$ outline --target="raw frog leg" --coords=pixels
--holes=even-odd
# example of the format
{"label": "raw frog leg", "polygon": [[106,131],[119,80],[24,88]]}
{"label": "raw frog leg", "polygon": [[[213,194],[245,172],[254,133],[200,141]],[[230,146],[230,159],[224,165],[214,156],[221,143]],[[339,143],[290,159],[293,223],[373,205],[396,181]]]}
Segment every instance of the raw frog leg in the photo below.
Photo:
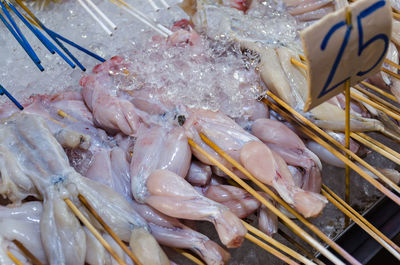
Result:
{"label": "raw frog leg", "polygon": [[[259,139],[247,132],[227,116],[219,112],[215,112],[204,110],[193,109],[188,111],[189,116],[184,125],[187,131],[188,136],[200,145],[206,145],[201,139],[199,134],[202,133],[234,159],[239,162],[257,178],[262,182],[275,188],[279,194],[285,201],[293,206],[302,214],[306,217],[313,217],[319,215],[326,204],[326,200],[319,194],[312,192],[306,191],[295,185],[294,179],[285,162],[280,155],[272,151],[263,143]],[[234,171],[239,171],[221,157],[214,155],[215,151],[207,146],[207,151],[211,149],[211,154]],[[193,149],[193,154],[204,163],[212,165],[211,161],[198,154]]]}
{"label": "raw frog leg", "polygon": [[[216,227],[222,242],[229,247],[238,247],[241,243],[246,230],[241,223],[239,219],[224,206],[214,202],[200,195],[184,178],[187,172],[182,176],[177,175],[180,170],[174,172],[170,171],[179,168],[172,166],[174,159],[172,159],[174,153],[171,150],[166,143],[168,128],[155,126],[148,129],[142,128],[139,132],[139,136],[135,145],[131,165],[131,177],[132,191],[133,195],[138,202],[148,204],[157,210],[165,214],[173,217],[194,220],[206,220],[212,222]],[[170,159],[165,159],[164,154],[170,154]],[[188,162],[188,169],[190,164],[190,160],[182,162]],[[171,163],[166,163],[163,161],[171,161]]]}
{"label": "raw frog leg", "polygon": [[321,187],[322,179],[321,175],[322,165],[318,157],[308,149],[300,138],[294,132],[281,122],[275,120],[265,119],[257,119],[252,126],[252,133],[265,143],[270,148],[281,156],[287,164],[302,168],[304,173],[302,179],[300,187],[305,190],[319,193]]}
{"label": "raw frog leg", "polygon": [[234,214],[226,207],[222,205],[204,197],[200,194],[188,183],[182,178],[167,170],[155,170],[148,178],[146,186],[150,195],[147,197],[145,202],[154,208],[167,215],[179,218],[193,220],[204,220],[213,223],[217,231],[222,243],[228,247],[239,247],[243,241],[243,238],[247,231],[238,217]]}
{"label": "raw frog leg", "polygon": [[[196,253],[209,264],[225,264],[225,261],[229,258],[229,254],[215,243],[211,241],[205,236],[181,224],[177,219],[167,216],[144,204],[139,204],[131,199],[131,194],[120,188],[120,183],[124,183],[129,186],[130,177],[129,168],[129,163],[125,157],[120,146],[111,150],[111,156],[108,151],[103,150],[97,153],[99,155],[94,157],[94,160],[86,174],[88,178],[104,184],[115,190],[125,197],[131,204],[136,211],[147,221],[154,236],[161,244],[172,247],[190,249]],[[102,264],[98,259],[105,259],[107,253],[99,255],[89,255],[87,251],[87,257],[94,263],[90,265]],[[98,245],[98,241],[95,239],[89,241],[89,247],[96,249],[100,247],[104,251],[92,251],[96,253],[102,253],[105,251],[103,247]],[[158,257],[153,254],[147,257]],[[153,262],[147,259],[146,264]],[[163,260],[162,255],[159,255],[160,259]],[[210,173],[211,176],[211,169],[209,169]]]}
{"label": "raw frog leg", "polygon": [[292,175],[285,162],[281,157],[272,151],[264,144],[260,142],[249,142],[244,145],[240,154],[240,161],[255,177],[264,183],[273,187],[286,202],[291,205],[306,218],[319,216],[327,201],[322,195],[313,192],[305,191],[295,185]]}
{"label": "raw frog leg", "polygon": [[[41,222],[41,236],[45,251],[51,264],[84,264],[86,252],[86,245],[85,234],[79,222],[63,200],[67,197],[79,205],[77,195],[81,194],[121,239],[127,242],[131,240],[131,233],[137,229],[148,231],[147,224],[133,209],[123,197],[104,185],[92,181],[79,175],[69,164],[68,159],[61,146],[53,136],[42,118],[33,115],[17,114],[0,124],[0,136],[1,134],[0,147],[8,150],[10,154],[14,156],[14,160],[22,173],[33,182],[44,201]],[[99,226],[93,219],[92,224]],[[139,257],[141,253],[134,253]],[[9,176],[12,178],[17,176]]]}

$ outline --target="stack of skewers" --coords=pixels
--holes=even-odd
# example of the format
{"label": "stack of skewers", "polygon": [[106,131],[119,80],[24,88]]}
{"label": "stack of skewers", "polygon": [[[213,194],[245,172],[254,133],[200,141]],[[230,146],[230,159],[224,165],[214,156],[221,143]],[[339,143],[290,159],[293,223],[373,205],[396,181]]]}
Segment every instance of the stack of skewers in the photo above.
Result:
{"label": "stack of skewers", "polygon": [[[245,238],[286,263],[322,264],[312,251],[318,252],[335,264],[359,263],[310,221],[321,214],[328,201],[363,229],[395,257],[400,260],[400,248],[350,206],[348,188],[343,199],[330,189],[321,173],[321,160],[342,167],[346,164],[383,194],[399,204],[399,172],[369,164],[358,155],[366,155],[365,146],[398,164],[400,156],[396,151],[371,137],[366,132],[375,131],[399,143],[398,121],[400,117],[396,96],[399,81],[396,31],[394,32],[392,49],[380,74],[355,86],[351,93],[353,133],[351,149],[345,149],[343,141],[344,112],[343,95],[337,96],[317,111],[301,114],[304,94],[306,64],[299,53],[296,30],[347,3],[318,3],[305,7],[295,2],[285,3],[287,9],[260,1],[225,1],[221,4],[210,1],[185,2],[183,6],[193,23],[182,19],[169,28],[150,18],[123,1],[117,1],[118,6],[132,15],[155,36],[124,57],[116,56],[97,66],[80,80],[80,87],[74,91],[59,91],[53,95],[34,95],[28,99],[21,98],[20,103],[26,109],[22,112],[7,102],[1,106],[1,181],[0,192],[9,202],[2,208],[1,225],[13,232],[2,234],[2,257],[17,264],[31,263],[36,264],[101,264],[115,262],[119,264],[169,264],[169,260],[158,244],[169,246],[198,264],[224,264],[229,258],[228,252],[205,236],[182,223],[184,219],[209,221],[214,224],[220,240],[228,248],[239,247]],[[258,23],[267,15],[273,20],[297,27],[284,30],[280,27],[261,33],[253,30],[264,25]],[[257,211],[259,229],[237,218],[250,217]],[[285,245],[274,239],[275,232],[286,239]],[[300,243],[286,232],[287,228],[304,241]],[[332,253],[323,246],[326,242],[337,253]],[[155,13],[160,7],[151,1]],[[243,30],[237,28],[237,21],[242,22]],[[229,78],[235,79],[233,83],[223,84]],[[274,14],[263,14],[277,7]],[[309,231],[322,241],[315,240]],[[238,64],[227,67],[228,62]]]}

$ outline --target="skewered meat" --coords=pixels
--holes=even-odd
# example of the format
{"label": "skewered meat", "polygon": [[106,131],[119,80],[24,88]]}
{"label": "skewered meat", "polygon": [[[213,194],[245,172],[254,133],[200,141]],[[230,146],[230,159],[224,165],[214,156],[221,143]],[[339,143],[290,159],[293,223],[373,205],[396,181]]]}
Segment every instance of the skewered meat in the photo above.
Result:
{"label": "skewered meat", "polygon": [[[59,144],[48,129],[43,119],[35,115],[21,114],[17,114],[4,121],[0,127],[0,132],[3,136],[0,141],[0,147],[5,150],[14,162],[11,166],[18,170],[12,172],[21,174],[32,181],[38,192],[43,198],[44,202],[41,220],[41,235],[45,251],[51,264],[83,264],[86,256],[85,234],[80,224],[64,202],[65,197],[75,201],[78,194],[84,196],[89,203],[122,240],[132,242],[131,232],[138,229],[146,231],[148,225],[131,207],[128,202],[112,190],[103,185],[99,184],[81,176],[69,165],[67,157]],[[153,249],[155,254],[162,249]],[[11,175],[11,180],[19,176]],[[134,253],[140,258],[142,253]]]}
{"label": "skewered meat", "polygon": [[[180,176],[173,172],[169,171],[170,167],[170,163],[165,166],[157,159],[165,141],[166,129],[162,127],[157,126],[147,129],[141,129],[134,148],[131,166],[131,175],[132,191],[136,200],[141,203],[145,202],[162,213],[173,217],[194,220],[206,220],[212,222],[215,226],[222,242],[229,247],[239,247],[247,230],[243,226],[238,218],[225,207],[206,198],[201,195],[188,183],[183,179],[186,175]],[[161,165],[164,169],[160,170]]]}
{"label": "skewered meat", "polygon": [[[212,39],[220,39],[222,35],[229,40],[240,44],[242,48],[250,50],[258,54],[260,74],[268,88],[292,107],[302,112],[308,92],[305,71],[291,64],[291,58],[298,59],[298,50],[301,50],[297,35],[297,24],[286,17],[275,8],[274,12],[278,12],[286,21],[278,24],[288,24],[287,28],[274,30],[269,34],[264,34],[271,31],[271,25],[258,20],[260,15],[270,10],[266,7],[255,8],[254,14],[249,10],[246,14],[231,8],[220,5],[214,1],[196,1],[195,11],[189,12],[198,30],[203,31]],[[344,131],[345,118],[344,111],[336,105],[326,102],[309,111],[309,115],[319,127],[331,130]],[[386,126],[378,120],[364,117],[358,113],[352,113],[350,121],[352,130],[357,131],[377,131],[400,142],[400,133],[398,128],[393,129]],[[235,25],[239,20],[240,26]],[[268,21],[264,15],[263,20]]]}
{"label": "skewered meat", "polygon": [[[273,187],[285,201],[291,205],[305,217],[315,217],[319,215],[327,202],[327,200],[321,195],[316,193],[305,191],[295,185],[293,178],[284,160],[278,155],[272,151],[265,145],[259,142],[249,142],[243,146],[240,157],[241,163],[258,179],[264,183]],[[268,160],[264,159],[268,156]]]}
{"label": "skewered meat", "polygon": [[[205,236],[183,225],[176,219],[165,215],[144,204],[139,204],[131,200],[131,192],[127,193],[122,189],[120,183],[124,183],[128,188],[130,179],[129,170],[129,164],[126,158],[114,159],[107,154],[110,153],[104,150],[98,153],[105,153],[100,155],[100,161],[96,161],[96,156],[88,171],[86,176],[94,180],[104,184],[112,188],[124,196],[132,205],[135,210],[147,221],[154,236],[161,244],[173,247],[192,249],[195,252],[204,260],[209,264],[225,264],[225,261],[229,258],[229,254]],[[95,248],[99,247],[96,242],[91,242],[91,246]],[[96,261],[101,258],[101,256],[90,257]],[[123,148],[117,147],[119,151]]]}
{"label": "skewered meat", "polygon": [[217,231],[222,243],[228,247],[237,247],[241,245],[244,236],[247,232],[240,220],[230,211],[224,206],[208,199],[199,194],[193,187],[182,178],[167,170],[155,170],[148,178],[146,186],[150,195],[144,201],[154,208],[167,215],[179,218],[193,220],[204,220],[213,223]]}
{"label": "skewered meat", "polygon": [[[86,134],[82,132],[78,132],[71,126],[67,123],[63,123],[59,121],[58,110],[68,109],[71,114],[76,117],[80,117],[79,119],[85,121],[90,124],[92,123],[91,114],[86,107],[83,102],[79,92],[67,92],[60,95],[53,96],[43,95],[34,95],[27,99],[23,113],[39,115],[47,121],[47,126],[63,147],[72,148],[78,148],[87,149],[90,142],[90,137]],[[10,104],[5,104],[0,109],[0,117],[4,119],[9,117],[17,111],[13,108],[10,108]]]}
{"label": "skewered meat", "polygon": [[[223,163],[232,169],[233,165],[227,165],[227,162],[201,140],[199,134],[202,133],[210,139],[233,158],[238,161],[258,179],[264,183],[273,187],[285,201],[292,205],[302,214],[306,217],[314,217],[320,214],[326,203],[326,199],[317,193],[305,191],[296,186],[292,176],[284,160],[276,153],[271,150],[256,137],[246,132],[231,119],[219,112],[214,112],[203,110],[189,110],[189,119],[185,122],[184,126],[188,132],[188,136],[201,145]],[[213,164],[195,150],[192,150],[194,155],[204,163]],[[315,184],[309,183],[310,187]]]}
{"label": "skewered meat", "polygon": [[308,149],[306,147],[301,139],[291,130],[282,123],[278,121],[267,119],[259,119],[252,125],[252,132],[255,136],[268,145],[269,147],[283,158],[287,164],[294,166],[300,167],[303,169],[304,173],[301,183],[299,187],[305,190],[319,193],[322,182],[321,174],[322,166],[318,157]]}

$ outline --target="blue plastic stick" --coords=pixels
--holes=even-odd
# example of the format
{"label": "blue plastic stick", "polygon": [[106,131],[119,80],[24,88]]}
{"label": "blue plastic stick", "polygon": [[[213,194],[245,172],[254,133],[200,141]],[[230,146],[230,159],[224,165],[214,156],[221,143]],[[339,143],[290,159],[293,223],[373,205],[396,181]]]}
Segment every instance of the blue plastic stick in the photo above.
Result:
{"label": "blue plastic stick", "polygon": [[47,33],[57,44],[76,64],[80,67],[82,71],[86,71],[86,69],[72,54],[57,38],[55,34],[54,36],[54,32],[50,31],[50,30],[43,26],[42,26],[43,28]]}
{"label": "blue plastic stick", "polygon": [[52,43],[36,28],[30,24],[28,20],[26,20],[24,16],[10,3],[7,3],[7,4],[11,9],[23,22],[31,31],[42,43],[49,51],[50,53],[54,54],[55,52],[55,48],[56,48],[53,43]]}
{"label": "blue plastic stick", "polygon": [[0,1],[0,5],[3,11],[14,28],[14,29],[20,37],[23,42],[25,45],[26,49],[28,49],[32,55],[36,63],[40,64],[41,63],[40,60],[25,37],[20,30],[18,26],[10,14],[7,9],[2,2],[3,1]]}
{"label": "blue plastic stick", "polygon": [[19,36],[14,30],[12,27],[0,13],[0,19],[4,24],[7,28],[12,34],[17,41],[18,41],[21,46],[29,56],[35,64],[36,64],[40,71],[44,71],[44,69],[42,65],[40,63],[36,62],[33,56],[26,47],[22,40],[21,40]]}
{"label": "blue plastic stick", "polygon": [[53,34],[59,39],[76,48],[81,51],[98,60],[102,62],[105,62],[106,60],[98,55],[86,49],[71,41],[53,31],[49,30]]}
{"label": "blue plastic stick", "polygon": [[0,95],[5,95],[21,110],[25,109],[24,108],[8,91],[2,86],[0,84]]}
{"label": "blue plastic stick", "polygon": [[[59,45],[59,41],[56,39],[50,34],[49,34],[48,30],[43,24],[37,17],[33,15],[33,17],[32,17],[35,21],[50,37]],[[75,64],[66,56],[56,47],[53,45],[55,50],[72,68],[75,68]],[[59,46],[62,48],[64,47]],[[61,45],[63,46],[62,43]]]}

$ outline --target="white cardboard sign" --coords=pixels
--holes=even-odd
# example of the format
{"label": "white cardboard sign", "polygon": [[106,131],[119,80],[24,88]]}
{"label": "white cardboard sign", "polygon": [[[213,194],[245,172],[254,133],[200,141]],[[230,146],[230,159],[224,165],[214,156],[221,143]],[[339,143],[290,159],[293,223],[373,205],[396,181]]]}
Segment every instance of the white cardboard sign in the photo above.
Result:
{"label": "white cardboard sign", "polygon": [[[305,105],[305,112],[343,91],[345,87],[344,84],[348,78],[351,86],[378,72],[381,67],[387,51],[390,40],[392,27],[392,21],[391,6],[388,0],[359,0],[354,3],[346,7],[328,15],[316,23],[301,32],[305,55],[308,66],[308,77],[309,91],[308,98]],[[346,23],[346,15],[347,11],[351,13],[350,23]]]}

